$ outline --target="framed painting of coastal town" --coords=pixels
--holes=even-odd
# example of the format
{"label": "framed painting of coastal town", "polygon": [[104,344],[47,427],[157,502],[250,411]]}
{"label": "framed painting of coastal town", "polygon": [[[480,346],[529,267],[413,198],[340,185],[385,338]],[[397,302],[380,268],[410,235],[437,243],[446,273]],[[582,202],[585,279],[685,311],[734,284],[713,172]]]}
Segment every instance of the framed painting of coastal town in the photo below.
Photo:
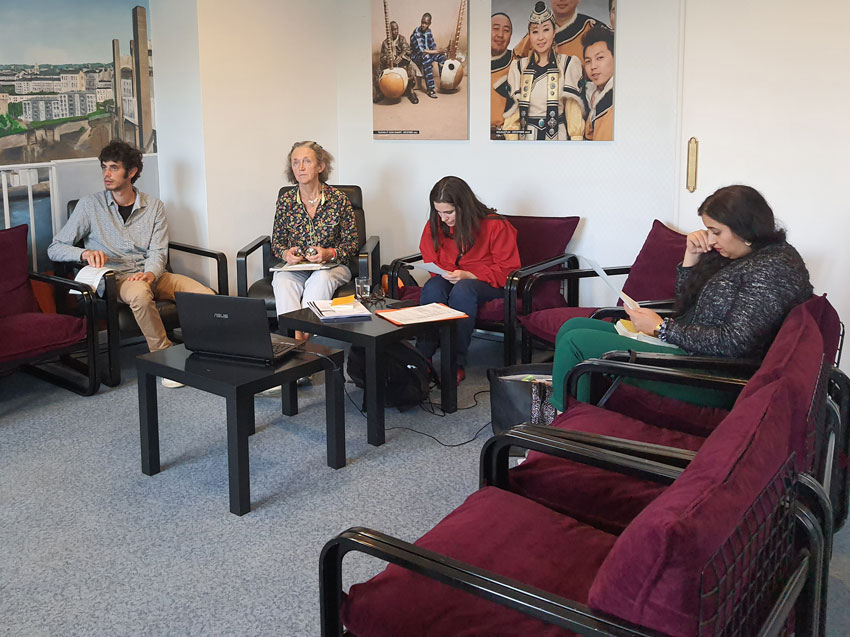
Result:
{"label": "framed painting of coastal town", "polygon": [[375,139],[468,139],[468,0],[371,0],[372,10],[371,40],[372,70],[373,134]]}
{"label": "framed painting of coastal town", "polygon": [[112,138],[122,139],[146,152],[156,152],[156,138],[153,99],[153,70],[147,0],[30,0],[4,5],[0,25],[0,166],[37,163],[60,159],[92,157]]}
{"label": "framed painting of coastal town", "polygon": [[614,116],[614,41],[616,21],[616,0],[552,0],[548,2],[529,0],[491,0],[490,139],[502,141],[612,141]]}

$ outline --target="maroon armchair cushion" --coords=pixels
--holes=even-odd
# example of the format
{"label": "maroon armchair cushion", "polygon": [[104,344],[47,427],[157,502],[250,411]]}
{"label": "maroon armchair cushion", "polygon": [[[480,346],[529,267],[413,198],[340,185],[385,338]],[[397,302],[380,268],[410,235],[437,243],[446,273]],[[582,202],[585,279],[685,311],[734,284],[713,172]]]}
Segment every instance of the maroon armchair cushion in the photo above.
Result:
{"label": "maroon armchair cushion", "polygon": [[675,483],[645,508],[621,535],[600,569],[591,588],[588,603],[592,608],[610,613],[666,634],[677,635],[694,635],[698,633],[700,573],[705,564],[734,530],[739,520],[787,459],[790,422],[788,414],[788,390],[779,380],[764,387],[736,405],[731,413],[706,440],[699,452]]}
{"label": "maroon armchair cushion", "polygon": [[[560,217],[514,216],[507,215],[504,217],[517,229],[517,246],[522,266],[527,266],[563,255],[578,225],[579,217]],[[535,290],[533,305],[534,310],[554,307],[565,306],[566,302],[561,291],[561,281],[552,281],[540,284]],[[503,320],[504,309],[499,320]]]}
{"label": "maroon armchair cushion", "polygon": [[676,267],[682,261],[686,243],[686,235],[667,227],[658,220],[654,220],[650,231],[632,266],[622,290],[634,300],[661,300],[675,297]]}
{"label": "maroon armchair cushion", "polygon": [[622,382],[606,403],[605,408],[657,426],[679,431],[696,436],[707,437],[728,414],[730,410],[717,407],[702,406],[669,397],[662,396],[646,389]]}
{"label": "maroon armchair cushion", "polygon": [[[618,535],[665,487],[655,482],[631,477],[537,452],[531,451],[525,461],[510,471],[511,490],[543,504],[549,508]],[[551,426],[576,431],[601,434],[635,441],[651,443],[695,451],[703,444],[704,438],[651,425],[623,415],[571,399],[567,410],[554,420]]]}
{"label": "maroon armchair cushion", "polygon": [[559,329],[567,321],[576,317],[582,317],[589,318],[597,308],[571,307],[559,307],[540,310],[524,315],[519,315],[518,318],[523,327],[535,336],[548,342],[554,343]]}
{"label": "maroon armchair cushion", "polygon": [[21,313],[0,318],[0,363],[31,358],[72,345],[86,339],[86,319],[59,314]]}
{"label": "maroon armchair cushion", "polygon": [[[616,537],[556,513],[534,502],[500,489],[486,487],[473,494],[459,507],[419,540],[417,545],[584,604],[594,575],[615,542]],[[570,633],[531,617],[390,564],[384,571],[367,582],[353,586],[343,600],[342,621],[353,634],[374,637],[413,637],[421,635],[510,635],[560,636]]]}
{"label": "maroon armchair cushion", "polygon": [[[28,277],[27,241],[28,227],[24,224],[0,231],[0,317],[27,312],[35,312],[39,311]],[[6,334],[3,340],[7,340]]]}

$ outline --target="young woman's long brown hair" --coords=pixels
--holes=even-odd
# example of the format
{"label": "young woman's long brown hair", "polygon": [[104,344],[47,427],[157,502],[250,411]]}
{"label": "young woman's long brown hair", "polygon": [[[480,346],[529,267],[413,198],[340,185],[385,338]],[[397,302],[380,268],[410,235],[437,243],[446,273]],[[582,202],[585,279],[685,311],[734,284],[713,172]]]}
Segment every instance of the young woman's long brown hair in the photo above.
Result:
{"label": "young woman's long brown hair", "polygon": [[456,218],[453,237],[460,254],[467,252],[474,244],[479,232],[481,220],[489,216],[503,217],[496,215],[496,209],[488,207],[478,199],[464,180],[454,176],[446,176],[439,180],[433,187],[430,193],[430,214],[429,223],[435,251],[439,249],[440,235],[450,238],[452,235],[448,226],[442,222],[439,215],[434,207],[434,203],[446,203],[454,206]]}

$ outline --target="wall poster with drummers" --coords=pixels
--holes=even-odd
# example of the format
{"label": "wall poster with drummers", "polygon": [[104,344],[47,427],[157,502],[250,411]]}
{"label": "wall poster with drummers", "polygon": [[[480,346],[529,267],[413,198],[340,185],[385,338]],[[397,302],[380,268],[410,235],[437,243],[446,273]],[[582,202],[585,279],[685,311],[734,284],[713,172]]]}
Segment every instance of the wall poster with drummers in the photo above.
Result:
{"label": "wall poster with drummers", "polygon": [[437,139],[468,140],[468,0],[372,0],[372,55],[373,135],[375,139]]}
{"label": "wall poster with drummers", "polygon": [[491,17],[490,138],[494,140],[517,141],[612,141],[614,114],[614,37],[616,21],[616,0],[491,0]]}

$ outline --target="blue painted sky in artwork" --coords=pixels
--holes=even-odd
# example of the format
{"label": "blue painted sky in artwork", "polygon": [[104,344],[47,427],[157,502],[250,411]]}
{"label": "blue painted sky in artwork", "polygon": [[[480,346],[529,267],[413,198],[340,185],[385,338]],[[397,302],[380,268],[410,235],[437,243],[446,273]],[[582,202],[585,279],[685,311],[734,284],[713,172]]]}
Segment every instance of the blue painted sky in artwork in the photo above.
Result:
{"label": "blue painted sky in artwork", "polygon": [[150,11],[147,0],[4,0],[0,4],[0,64],[61,64],[112,61],[112,39],[119,39],[122,54],[127,55],[132,34],[132,9],[136,6],[143,6],[148,12],[148,35],[150,39]]}

